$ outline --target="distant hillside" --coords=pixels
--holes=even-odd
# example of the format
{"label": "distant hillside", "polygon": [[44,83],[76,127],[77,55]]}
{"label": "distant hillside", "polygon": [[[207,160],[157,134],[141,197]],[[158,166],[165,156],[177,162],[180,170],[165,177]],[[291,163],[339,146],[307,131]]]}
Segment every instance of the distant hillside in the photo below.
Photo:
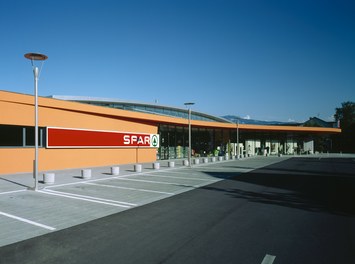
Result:
{"label": "distant hillside", "polygon": [[290,122],[271,121],[265,121],[250,119],[245,119],[237,116],[231,115],[225,115],[227,116],[222,116],[222,118],[226,119],[234,123],[237,123],[239,119],[239,124],[245,124],[262,125],[289,125],[293,126],[300,125],[300,123]]}

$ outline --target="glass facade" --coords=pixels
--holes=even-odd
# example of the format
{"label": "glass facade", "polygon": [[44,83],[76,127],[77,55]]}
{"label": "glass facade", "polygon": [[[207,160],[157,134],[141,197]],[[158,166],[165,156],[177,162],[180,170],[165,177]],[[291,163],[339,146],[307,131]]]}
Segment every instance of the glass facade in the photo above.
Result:
{"label": "glass facade", "polygon": [[[181,109],[173,108],[158,106],[140,104],[126,103],[110,103],[94,102],[90,102],[90,104],[107,107],[126,110],[141,112],[168,116],[181,118],[188,119],[188,114],[187,110]],[[192,111],[191,115],[191,119],[196,120],[202,121],[217,122],[230,123],[229,121],[222,118],[211,116],[205,114]]]}
{"label": "glass facade", "polygon": [[[188,110],[184,109],[154,104],[138,103],[134,102],[113,100],[111,99],[83,97],[69,96],[49,96],[52,98],[71,101],[100,106],[119,109],[140,112],[181,118],[188,119]],[[231,123],[229,120],[211,115],[199,112],[191,111],[191,119],[195,120],[204,121],[214,122]]]}
{"label": "glass facade", "polygon": [[[226,154],[233,155],[237,155],[237,142],[239,142],[239,154],[243,156],[266,155],[278,155],[309,154],[315,152],[323,152],[329,150],[331,146],[328,141],[319,143],[319,136],[307,133],[273,132],[266,132],[240,131],[237,133],[236,129],[198,128],[192,127],[191,139],[192,156],[197,157],[221,156]],[[180,159],[188,157],[188,126],[164,125],[158,125],[158,132],[160,135],[161,143],[158,152],[158,159]],[[237,138],[239,133],[239,141]]]}
{"label": "glass facade", "polygon": [[[230,130],[206,128],[200,128],[192,127],[191,132],[191,140],[192,156],[199,157],[203,157],[219,155],[224,155],[227,151],[227,145],[233,135]],[[162,125],[158,125],[158,132],[160,135],[160,147],[158,150],[158,159],[173,159],[188,158],[188,147],[189,143],[188,130],[188,126]]]}

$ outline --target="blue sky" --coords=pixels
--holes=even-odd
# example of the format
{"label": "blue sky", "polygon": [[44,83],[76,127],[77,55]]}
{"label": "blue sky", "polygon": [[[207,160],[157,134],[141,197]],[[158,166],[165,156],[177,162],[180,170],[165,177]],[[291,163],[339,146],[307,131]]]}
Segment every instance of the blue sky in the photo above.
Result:
{"label": "blue sky", "polygon": [[44,65],[39,84],[39,94],[43,96],[52,95],[81,95],[139,101],[182,107],[184,102],[191,101],[195,102],[194,110],[220,116],[230,114],[262,120],[292,121],[304,121],[314,115],[328,121],[344,101],[355,101],[355,2],[342,0],[327,1],[297,0],[204,1],[194,0],[111,0],[68,0],[54,1],[0,0],[0,28],[1,36],[0,47],[2,51],[0,89],[29,94],[33,94],[33,78],[30,62],[23,57],[24,53],[33,52],[45,53],[49,58]]}

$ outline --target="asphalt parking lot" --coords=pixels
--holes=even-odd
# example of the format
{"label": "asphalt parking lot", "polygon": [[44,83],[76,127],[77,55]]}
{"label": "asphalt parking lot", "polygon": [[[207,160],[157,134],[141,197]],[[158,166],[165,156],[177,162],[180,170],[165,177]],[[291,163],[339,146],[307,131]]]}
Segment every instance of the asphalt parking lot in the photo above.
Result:
{"label": "asphalt parking lot", "polygon": [[[234,175],[245,172],[286,159],[287,158],[271,157],[266,158],[260,157],[240,160],[219,161],[212,163],[193,165],[193,169],[183,166],[181,161],[177,161],[174,168],[168,167],[167,161],[162,161],[159,169],[153,169],[152,163],[144,164],[142,172],[136,173],[132,164],[120,166],[120,174],[116,176],[111,175],[109,167],[92,168],[92,177],[88,181],[81,178],[81,170],[55,171],[55,183],[50,185],[40,182],[39,191],[28,190],[34,184],[32,174],[4,175],[0,176],[0,227],[1,233],[0,246],[6,245],[80,224],[109,215],[117,213],[204,186],[220,181],[230,176],[231,168],[228,164],[235,163],[240,165],[232,169]],[[204,174],[204,168],[216,171],[216,175]],[[224,175],[223,171],[228,171],[228,175]]]}
{"label": "asphalt parking lot", "polygon": [[355,155],[311,155],[307,156],[269,157],[257,157],[196,165],[191,168],[178,165],[175,169],[162,162],[160,170],[153,169],[151,164],[144,164],[142,173],[135,172],[132,165],[122,166],[120,175],[114,176],[109,173],[109,168],[94,168],[92,180],[85,180],[80,177],[80,170],[57,171],[56,183],[52,185],[40,184],[40,191],[36,192],[27,190],[26,184],[32,185],[30,175],[13,175],[1,178],[0,206],[1,204],[0,227],[2,246],[0,252],[0,263],[175,263],[246,263],[250,264],[303,263],[354,263],[354,217],[355,211],[354,202]]}

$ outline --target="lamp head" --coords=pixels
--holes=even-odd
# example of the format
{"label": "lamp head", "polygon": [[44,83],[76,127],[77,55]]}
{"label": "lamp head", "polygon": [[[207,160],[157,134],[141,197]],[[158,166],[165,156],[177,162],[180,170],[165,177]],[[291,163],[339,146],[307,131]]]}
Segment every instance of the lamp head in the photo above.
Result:
{"label": "lamp head", "polygon": [[35,60],[39,60],[43,61],[47,59],[49,57],[43,54],[37,53],[28,53],[24,55],[24,57],[31,60],[31,61]]}

